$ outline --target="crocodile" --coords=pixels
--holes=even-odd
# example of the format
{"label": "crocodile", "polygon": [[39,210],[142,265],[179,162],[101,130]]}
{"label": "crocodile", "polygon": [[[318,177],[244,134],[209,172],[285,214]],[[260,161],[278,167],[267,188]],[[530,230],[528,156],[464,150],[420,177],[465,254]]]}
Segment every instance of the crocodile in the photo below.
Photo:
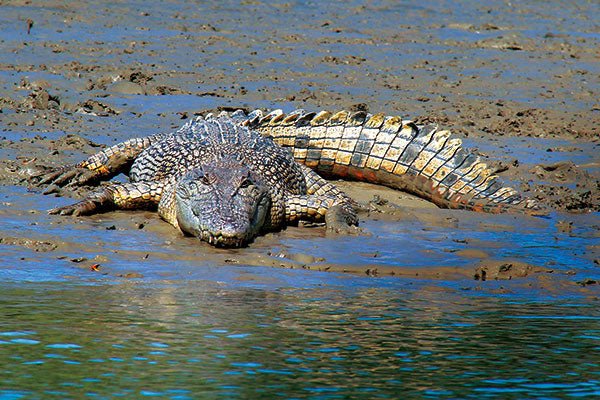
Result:
{"label": "crocodile", "polygon": [[330,230],[349,231],[359,223],[353,200],[325,178],[345,178],[370,182],[413,193],[442,207],[495,213],[513,211],[535,214],[541,209],[536,202],[503,185],[493,171],[474,153],[464,148],[461,140],[432,124],[420,125],[401,118],[363,112],[309,112],[297,110],[287,114],[278,109],[270,112],[237,110],[195,117],[173,132],[131,139],[108,148],[79,163],[50,169],[36,177],[39,185],[49,185],[44,194],[56,191],[58,187],[94,184],[122,173],[128,174],[130,181],[126,183],[114,182],[89,194],[79,202],[50,210],[50,214],[87,215],[114,209],[157,209],[160,216],[182,232],[217,246],[238,247],[248,245],[257,235],[303,221],[325,223]]}

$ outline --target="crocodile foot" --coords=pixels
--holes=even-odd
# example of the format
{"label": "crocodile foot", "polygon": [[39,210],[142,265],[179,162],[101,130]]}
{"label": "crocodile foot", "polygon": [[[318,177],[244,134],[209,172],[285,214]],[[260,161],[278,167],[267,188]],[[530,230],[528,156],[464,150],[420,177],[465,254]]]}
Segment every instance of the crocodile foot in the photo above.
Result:
{"label": "crocodile foot", "polygon": [[341,205],[334,205],[328,209],[325,218],[325,220],[328,231],[340,234],[356,234],[361,232],[360,228],[358,228],[358,219],[355,213],[349,211]]}
{"label": "crocodile foot", "polygon": [[93,200],[86,200],[62,207],[53,208],[49,210],[47,214],[56,215],[72,215],[76,216],[93,214],[99,209],[99,205]]}
{"label": "crocodile foot", "polygon": [[93,181],[97,178],[97,174],[95,172],[85,168],[74,165],[69,165],[55,168],[53,168],[47,171],[34,175],[29,179],[36,186],[49,185],[42,193],[47,194],[58,192],[60,187],[71,186],[81,186],[89,183]]}
{"label": "crocodile foot", "polygon": [[109,189],[104,191],[93,193],[83,200],[73,204],[52,209],[47,212],[53,215],[72,215],[76,216],[96,214],[109,209],[112,199],[112,193]]}

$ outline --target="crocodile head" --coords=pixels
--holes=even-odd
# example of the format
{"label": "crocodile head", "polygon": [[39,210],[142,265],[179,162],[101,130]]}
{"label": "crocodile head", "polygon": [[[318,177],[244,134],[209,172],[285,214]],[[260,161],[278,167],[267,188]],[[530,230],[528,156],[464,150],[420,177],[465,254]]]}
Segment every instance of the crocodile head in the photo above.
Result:
{"label": "crocodile head", "polygon": [[249,169],[238,161],[232,160],[221,160],[195,169],[189,172],[179,180],[175,189],[175,204],[177,221],[181,230],[186,234],[194,236],[213,245],[223,247],[239,247],[247,245],[261,230],[267,220],[271,202],[268,189],[257,181]]}

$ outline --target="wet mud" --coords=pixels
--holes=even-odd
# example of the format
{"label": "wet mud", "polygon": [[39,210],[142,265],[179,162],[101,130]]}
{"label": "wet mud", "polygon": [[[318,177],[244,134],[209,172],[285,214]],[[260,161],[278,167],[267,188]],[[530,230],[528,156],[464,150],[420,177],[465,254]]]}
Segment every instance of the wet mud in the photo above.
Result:
{"label": "wet mud", "polygon": [[[141,280],[148,272],[110,266],[120,259],[149,264],[158,259],[222,265],[247,265],[352,273],[371,278],[384,276],[470,282],[469,291],[493,281],[521,281],[553,292],[557,288],[593,295],[600,253],[592,241],[598,237],[600,202],[600,94],[597,24],[593,23],[595,4],[582,11],[556,1],[537,6],[542,10],[496,5],[468,4],[459,16],[447,3],[400,10],[396,4],[362,5],[323,10],[302,4],[191,5],[172,1],[168,13],[157,4],[145,6],[115,5],[100,8],[83,1],[67,8],[59,2],[2,2],[2,57],[0,64],[0,183],[2,191],[0,218],[38,227],[47,223],[61,228],[17,233],[9,226],[0,229],[0,250],[19,248],[24,260],[42,260],[32,252],[80,271]],[[364,183],[338,182],[359,203],[362,229],[354,238],[331,236],[322,227],[292,228],[257,239],[248,249],[229,251],[215,249],[180,235],[151,212],[115,213],[78,219],[45,216],[44,209],[81,197],[89,188],[62,191],[44,199],[39,188],[30,188],[29,177],[52,166],[74,163],[110,144],[175,128],[191,116],[218,108],[362,109],[410,118],[420,123],[434,122],[451,131],[496,167],[497,173],[525,194],[547,206],[552,216],[546,220],[516,216],[500,217],[437,209],[434,205],[411,195]],[[377,242],[384,232],[412,228],[416,235],[406,240],[432,243],[419,266],[401,251],[378,263],[380,249],[355,249],[344,263],[340,254],[307,247],[306,243],[317,242],[332,249],[353,241]],[[585,270],[569,269],[566,262],[511,250],[524,244],[501,234],[526,230],[546,234],[549,226],[558,242],[580,237],[585,240],[571,244],[560,254],[577,253]],[[111,232],[145,234],[158,241],[155,248],[124,249],[104,235]],[[93,229],[93,244],[67,232]],[[489,238],[471,235],[473,231],[489,233]],[[441,262],[440,254],[451,254],[452,260]],[[433,231],[444,239],[425,237]],[[34,208],[23,206],[31,200]]]}

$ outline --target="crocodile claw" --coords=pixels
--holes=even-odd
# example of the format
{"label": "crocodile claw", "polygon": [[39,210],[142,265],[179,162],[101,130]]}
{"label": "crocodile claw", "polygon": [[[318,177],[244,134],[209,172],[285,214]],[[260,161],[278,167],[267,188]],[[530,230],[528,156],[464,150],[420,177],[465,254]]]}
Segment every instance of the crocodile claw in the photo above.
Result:
{"label": "crocodile claw", "polygon": [[97,177],[97,174],[86,168],[80,167],[73,165],[68,165],[66,166],[58,167],[31,177],[31,180],[38,186],[40,186],[48,184],[49,186],[44,192],[44,194],[55,193],[60,187],[71,186],[81,186],[91,182]]}
{"label": "crocodile claw", "polygon": [[325,217],[327,229],[330,232],[347,235],[350,234],[356,234],[360,232],[356,215],[349,212],[340,205],[334,205],[328,209]]}
{"label": "crocodile claw", "polygon": [[71,215],[75,216],[88,215],[93,214],[99,207],[99,203],[95,201],[91,200],[85,200],[69,205],[55,208],[48,210],[48,214],[55,215]]}

